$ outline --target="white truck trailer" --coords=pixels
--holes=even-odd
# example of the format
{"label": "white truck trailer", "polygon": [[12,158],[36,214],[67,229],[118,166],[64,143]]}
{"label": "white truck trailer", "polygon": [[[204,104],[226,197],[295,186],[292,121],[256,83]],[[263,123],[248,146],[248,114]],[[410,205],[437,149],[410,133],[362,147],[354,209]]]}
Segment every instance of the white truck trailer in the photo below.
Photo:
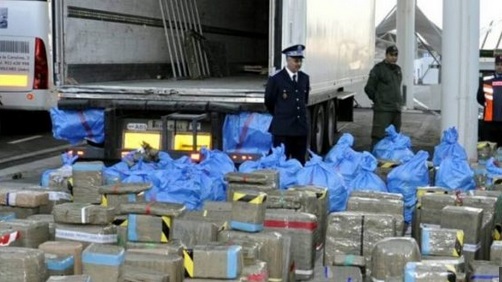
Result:
{"label": "white truck trailer", "polygon": [[53,2],[53,44],[55,80],[59,97],[58,108],[65,110],[105,109],[105,143],[78,149],[82,157],[105,159],[117,159],[134,144],[133,140],[149,140],[155,147],[173,153],[179,152],[190,153],[203,144],[220,150],[222,146],[222,125],[226,115],[245,111],[264,112],[264,91],[268,76],[284,67],[285,59],[280,50],[294,44],[306,44],[306,53],[303,70],[311,76],[311,91],[309,102],[311,125],[311,150],[321,153],[336,143],[337,121],[352,121],[354,88],[365,81],[373,64],[374,52],[374,0],[217,0],[65,0]]}

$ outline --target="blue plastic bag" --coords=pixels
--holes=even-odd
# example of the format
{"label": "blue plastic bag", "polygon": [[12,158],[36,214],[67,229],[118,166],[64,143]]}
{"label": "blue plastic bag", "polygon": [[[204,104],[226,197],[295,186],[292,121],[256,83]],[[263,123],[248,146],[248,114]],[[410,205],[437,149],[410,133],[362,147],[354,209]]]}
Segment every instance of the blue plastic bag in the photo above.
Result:
{"label": "blue plastic bag", "polygon": [[442,160],[440,165],[436,173],[435,185],[446,188],[463,191],[466,191],[475,189],[476,185],[474,177],[474,171],[470,167],[468,161],[464,159],[460,159],[453,157],[447,157]]}
{"label": "blue plastic bag", "polygon": [[72,156],[74,155],[69,152],[67,152],[60,155],[61,161],[63,166],[57,169],[50,169],[43,172],[41,178],[40,182],[40,186],[45,187],[49,187],[50,183],[50,177],[53,172],[59,175],[59,177],[61,181],[65,178],[70,178],[72,174],[72,166],[78,158],[78,155]]}
{"label": "blue plastic bag", "polygon": [[378,160],[369,152],[363,152],[360,164],[361,169],[355,178],[349,183],[348,187],[349,191],[349,196],[352,191],[363,190],[368,191],[387,192],[387,188],[385,182],[377,175],[374,172],[377,167]]}
{"label": "blue plastic bag", "polygon": [[223,127],[223,152],[233,152],[259,154],[267,154],[272,146],[272,136],[268,131],[272,120],[272,116],[268,114],[254,113],[241,113],[238,115],[226,115]]}
{"label": "blue plastic bag", "polygon": [[352,135],[347,133],[344,133],[337,143],[328,153],[325,157],[325,162],[333,164],[336,171],[340,173],[343,177],[346,184],[351,183],[358,173],[360,169],[360,163],[362,158],[362,154],[353,150],[351,147],[353,146],[354,139]]}
{"label": "blue plastic bag", "polygon": [[416,194],[417,188],[421,186],[429,186],[429,172],[427,164],[427,160],[430,155],[424,151],[419,151],[414,157],[407,162],[396,167],[388,174],[387,181],[387,188],[390,193],[397,193],[403,195],[404,204],[405,206],[404,217],[405,223],[410,223],[412,219],[412,216],[417,199]]}
{"label": "blue plastic bag", "polygon": [[412,158],[414,154],[411,149],[411,141],[409,137],[397,132],[394,126],[391,125],[386,128],[386,136],[376,144],[374,148],[372,153],[376,158],[381,159],[396,161],[403,163],[407,161]]}
{"label": "blue plastic bag", "polygon": [[235,165],[231,159],[228,155],[218,150],[210,150],[204,147],[200,151],[202,156],[202,160],[199,165],[202,168],[209,172],[210,176],[222,177],[226,174],[230,172],[234,172],[236,170]]}
{"label": "blue plastic bag", "polygon": [[304,165],[306,166],[297,173],[297,183],[300,185],[314,185],[328,188],[329,194],[329,211],[331,212],[344,211],[346,208],[348,192],[344,182],[343,178],[339,173],[335,172],[331,164],[323,162],[321,157],[311,152],[311,159]]}
{"label": "blue plastic bag", "polygon": [[455,127],[451,127],[443,132],[443,137],[442,135],[441,141],[439,145],[435,146],[433,157],[433,162],[434,166],[439,166],[442,160],[448,157],[452,157],[459,160],[468,160],[467,155],[465,150],[458,142],[458,133]]}
{"label": "blue plastic bag", "polygon": [[[498,162],[494,159],[496,158],[492,157],[486,161],[485,173],[486,177],[486,186],[491,187],[494,183],[494,179],[498,179],[502,178],[502,168],[499,167]],[[473,172],[476,174],[476,171]]]}
{"label": "blue plastic bag", "polygon": [[93,109],[82,111],[72,111],[60,110],[56,108],[50,108],[50,114],[52,122],[52,130],[54,138],[68,141],[72,144],[76,144],[84,140],[88,140],[95,143],[104,143],[104,110],[98,109]]}

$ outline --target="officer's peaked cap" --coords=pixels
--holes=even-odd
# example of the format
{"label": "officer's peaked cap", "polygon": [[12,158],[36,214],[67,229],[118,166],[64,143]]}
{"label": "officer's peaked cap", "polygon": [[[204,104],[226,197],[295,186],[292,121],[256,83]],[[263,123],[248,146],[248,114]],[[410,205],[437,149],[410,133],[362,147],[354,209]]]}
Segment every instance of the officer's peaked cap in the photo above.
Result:
{"label": "officer's peaked cap", "polygon": [[300,44],[298,44],[289,47],[283,50],[282,53],[289,57],[297,57],[304,58],[304,54],[305,46]]}

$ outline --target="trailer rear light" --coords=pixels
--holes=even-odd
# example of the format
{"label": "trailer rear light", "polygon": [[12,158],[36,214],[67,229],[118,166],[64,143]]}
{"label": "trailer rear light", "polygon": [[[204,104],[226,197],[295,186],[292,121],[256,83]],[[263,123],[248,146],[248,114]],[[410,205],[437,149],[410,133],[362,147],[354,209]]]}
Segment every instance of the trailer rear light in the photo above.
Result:
{"label": "trailer rear light", "polygon": [[195,162],[199,162],[201,160],[201,156],[200,153],[191,153],[190,155],[190,159]]}
{"label": "trailer rear light", "polygon": [[82,150],[70,150],[67,152],[71,155],[82,156],[84,155],[84,151]]}
{"label": "trailer rear light", "polygon": [[41,38],[35,38],[35,63],[34,72],[33,89],[48,89],[49,81],[49,77],[48,64],[46,50],[44,42]]}

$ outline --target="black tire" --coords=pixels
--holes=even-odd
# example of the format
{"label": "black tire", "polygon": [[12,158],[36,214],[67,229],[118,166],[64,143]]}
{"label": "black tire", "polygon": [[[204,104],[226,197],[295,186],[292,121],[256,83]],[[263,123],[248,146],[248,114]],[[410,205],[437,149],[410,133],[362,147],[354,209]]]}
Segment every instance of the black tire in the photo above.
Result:
{"label": "black tire", "polygon": [[317,154],[323,154],[325,127],[326,116],[325,118],[325,110],[322,104],[314,106],[312,113],[311,132],[311,142],[310,147],[313,152]]}
{"label": "black tire", "polygon": [[336,105],[334,100],[331,100],[325,103],[325,113],[326,120],[325,124],[324,145],[324,152],[328,152],[336,143],[337,131],[337,124]]}

